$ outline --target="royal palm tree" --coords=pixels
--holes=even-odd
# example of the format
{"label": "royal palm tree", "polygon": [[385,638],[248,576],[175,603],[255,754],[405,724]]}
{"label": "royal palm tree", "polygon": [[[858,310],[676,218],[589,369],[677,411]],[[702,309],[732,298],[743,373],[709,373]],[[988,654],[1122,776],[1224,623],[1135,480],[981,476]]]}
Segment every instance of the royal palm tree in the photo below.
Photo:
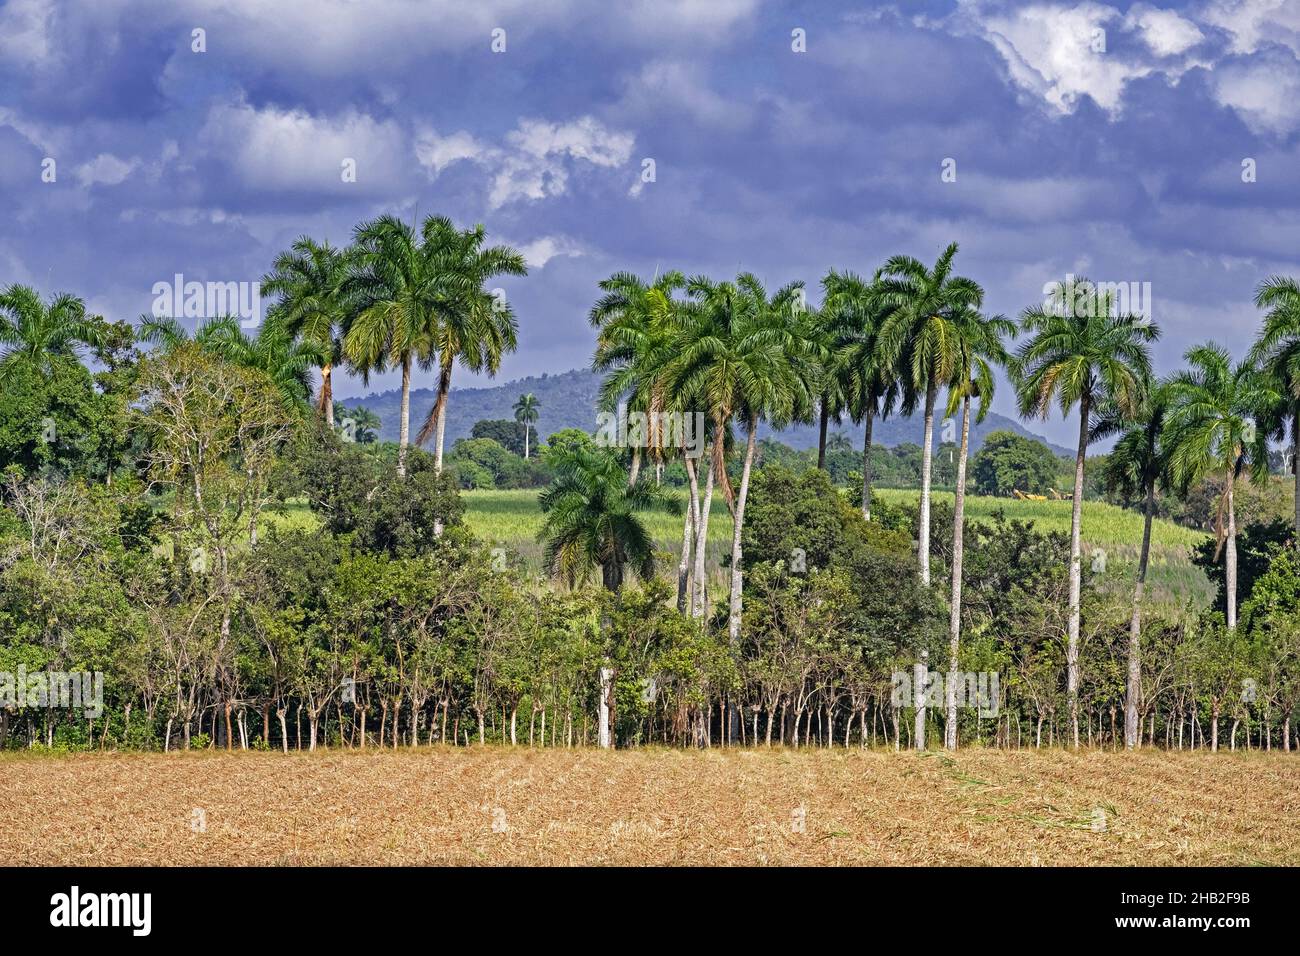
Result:
{"label": "royal palm tree", "polygon": [[401,395],[397,473],[403,477],[410,433],[410,394],[412,366],[418,362],[423,369],[431,367],[441,303],[430,249],[413,228],[390,214],[359,224],[355,231],[355,261],[343,289],[351,307],[347,331],[343,338],[343,353],[368,384],[370,374],[394,367],[401,369]]}
{"label": "royal palm tree", "polygon": [[[1283,397],[1282,412],[1289,421],[1291,434],[1290,467],[1293,473],[1295,490],[1294,521],[1296,546],[1300,548],[1300,283],[1289,277],[1273,276],[1260,285],[1255,298],[1256,307],[1267,309],[1262,329],[1249,355],[1249,361],[1267,370],[1276,380],[1276,387]],[[1278,422],[1270,429],[1271,437],[1285,438],[1285,422]]]}
{"label": "royal palm tree", "polygon": [[481,224],[465,230],[457,230],[449,218],[437,216],[426,219],[422,229],[424,250],[428,251],[438,306],[429,330],[439,369],[437,398],[416,440],[421,445],[436,434],[435,470],[442,472],[446,415],[453,370],[457,362],[472,372],[496,376],[503,355],[517,348],[517,324],[511,304],[485,287],[489,281],[500,275],[526,276],[525,258],[507,245],[485,247],[486,231]]}
{"label": "royal palm tree", "polygon": [[529,441],[531,426],[537,422],[539,417],[540,402],[532,392],[520,396],[514,406],[515,419],[523,425],[525,441],[525,460],[529,459],[529,452],[530,448]]}
{"label": "royal palm tree", "polygon": [[[654,577],[654,543],[638,514],[655,507],[673,511],[677,503],[665,488],[643,481],[628,484],[624,468],[609,450],[581,448],[558,453],[549,461],[556,474],[553,482],[538,498],[546,520],[538,536],[544,544],[544,562],[549,572],[572,586],[599,570],[603,586],[614,595],[620,591],[629,570],[646,581]],[[609,717],[612,707],[613,669],[607,656],[600,670],[600,700],[598,738],[601,747],[610,747],[613,743]],[[602,614],[602,629],[608,630],[608,619]]]}
{"label": "royal palm tree", "polygon": [[893,369],[885,360],[879,341],[884,310],[875,286],[852,272],[836,272],[832,270],[823,280],[824,299],[822,311],[834,310],[840,314],[842,342],[833,361],[838,374],[844,378],[843,387],[848,410],[854,421],[864,425],[862,484],[862,514],[865,519],[870,520],[872,471],[871,460],[873,427],[876,416],[888,416],[899,396],[898,378]]}
{"label": "royal palm tree", "polygon": [[331,428],[334,424],[334,408],[332,384],[332,370],[343,361],[342,338],[350,311],[344,292],[350,266],[348,252],[303,236],[294,242],[291,248],[276,257],[272,270],[262,281],[262,290],[279,298],[272,306],[272,312],[279,315],[289,334],[317,344],[322,360],[319,367],[321,382],[317,400],[317,409]]}
{"label": "royal palm tree", "polygon": [[965,488],[969,447],[970,409],[972,397],[980,400],[976,420],[982,422],[988,411],[995,388],[994,368],[1006,367],[1009,358],[1003,339],[1015,335],[1015,325],[1003,316],[985,317],[973,308],[953,315],[959,354],[956,377],[948,384],[947,416],[952,417],[960,410],[960,436],[955,493],[950,610],[950,647],[949,672],[946,690],[945,746],[949,749],[957,748],[957,705],[956,696],[961,617]]}
{"label": "royal palm tree", "polygon": [[[808,368],[807,349],[801,337],[802,328],[795,305],[800,283],[790,283],[769,298],[758,278],[745,272],[732,284],[695,276],[687,285],[692,302],[663,374],[670,393],[698,398],[712,424],[711,459],[696,538],[695,600],[692,613],[701,618],[705,612],[704,554],[714,482],[720,486],[733,516],[733,562],[738,560],[748,484],[756,443],[756,426],[764,417],[778,424],[787,422],[796,409],[809,406],[805,385],[814,379]],[[740,415],[748,431],[745,463],[742,467],[742,496],[735,496],[725,466],[725,440],[734,416]],[[739,631],[739,563],[732,568],[732,619],[729,627],[734,641]]]}
{"label": "royal palm tree", "polygon": [[1266,430],[1257,427],[1257,418],[1283,401],[1271,377],[1248,360],[1234,364],[1227,350],[1213,343],[1192,347],[1184,357],[1190,368],[1173,376],[1169,384],[1167,422],[1162,439],[1167,445],[1170,474],[1180,493],[1212,472],[1222,473],[1225,483],[1215,527],[1220,551],[1225,559],[1226,626],[1235,630],[1237,618],[1237,576],[1235,484],[1247,468],[1258,481],[1268,479],[1268,451]]}
{"label": "royal palm tree", "polygon": [[832,271],[823,280],[823,303],[820,309],[804,309],[802,315],[804,326],[803,337],[808,347],[811,366],[817,373],[815,382],[808,383],[810,393],[815,397],[818,432],[817,468],[825,470],[829,424],[833,420],[839,425],[845,412],[850,411],[851,369],[842,362],[841,353],[857,331],[850,310],[828,300],[826,293],[828,283],[833,283],[836,274]]}
{"label": "royal palm tree", "polygon": [[382,423],[380,417],[373,411],[363,406],[348,407],[337,401],[334,404],[334,417],[337,421],[350,423],[350,438],[360,444],[372,444],[378,441]]}
{"label": "royal palm tree", "polygon": [[904,411],[912,411],[918,398],[923,404],[924,419],[918,549],[921,579],[927,587],[930,582],[930,526],[934,412],[938,390],[955,377],[960,359],[954,317],[982,306],[983,290],[974,280],[952,274],[952,264],[959,247],[954,242],[945,249],[931,269],[912,256],[892,256],[882,268],[876,284],[880,303],[887,311],[878,337],[885,365],[898,370],[904,388]]}
{"label": "royal palm tree", "polygon": [[1080,415],[1072,504],[1067,659],[1067,685],[1074,747],[1079,745],[1078,713],[1081,564],[1080,528],[1085,464],[1091,413],[1104,402],[1128,416],[1136,415],[1152,373],[1149,344],[1159,337],[1159,328],[1139,316],[1114,314],[1113,295],[1099,292],[1088,280],[1070,278],[1056,285],[1047,303],[1027,309],[1022,316],[1022,329],[1029,337],[1017,352],[1013,367],[1021,415],[1047,417],[1054,399],[1065,416],[1077,405]]}
{"label": "royal palm tree", "polygon": [[82,347],[98,347],[107,340],[102,320],[87,316],[83,299],[65,293],[53,296],[45,303],[31,287],[13,284],[0,291],[0,380],[18,363],[28,363],[39,372],[49,372],[52,358],[63,357],[79,359]]}
{"label": "royal palm tree", "polygon": [[[599,284],[603,293],[589,312],[589,321],[598,331],[592,369],[608,373],[602,382],[600,404],[605,412],[619,413],[620,408],[645,413],[648,419],[647,448],[659,463],[663,457],[665,437],[661,428],[661,413],[668,411],[673,398],[665,389],[662,375],[679,323],[680,303],[674,295],[685,286],[685,277],[674,270],[657,276],[651,284],[628,272],[616,273]],[[641,464],[641,448],[633,447],[629,481],[637,481]]]}
{"label": "royal palm tree", "polygon": [[1125,703],[1125,742],[1129,749],[1140,744],[1139,701],[1141,690],[1141,612],[1150,553],[1151,535],[1158,487],[1168,485],[1169,462],[1162,436],[1168,409],[1168,387],[1163,383],[1149,383],[1136,415],[1131,417],[1113,405],[1101,406],[1091,426],[1090,441],[1096,441],[1118,435],[1118,439],[1105,461],[1105,485],[1129,501],[1140,499],[1143,503],[1144,526],[1134,589],[1133,608],[1130,620]]}

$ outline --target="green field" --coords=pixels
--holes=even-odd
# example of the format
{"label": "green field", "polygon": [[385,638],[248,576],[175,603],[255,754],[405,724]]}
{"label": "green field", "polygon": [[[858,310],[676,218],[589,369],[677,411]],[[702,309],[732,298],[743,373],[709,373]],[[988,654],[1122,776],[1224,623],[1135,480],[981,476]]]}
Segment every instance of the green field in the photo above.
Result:
{"label": "green field", "polygon": [[[541,547],[536,538],[543,522],[535,490],[463,491],[467,523],[477,536],[495,546],[509,547],[531,566],[540,565]],[[1206,538],[1205,534],[1159,519],[1153,526],[1149,582],[1152,601],[1181,605],[1189,599],[1201,603],[1210,599],[1211,590],[1202,572],[1190,564],[1190,548]],[[1127,588],[1133,577],[1142,534],[1142,517],[1139,513],[1101,502],[1084,502],[1082,529],[1086,559],[1093,560],[1093,548],[1105,551],[1106,584]],[[1027,501],[981,496],[966,497],[967,515],[974,520],[987,519],[1000,509],[1009,517],[1033,522],[1040,530],[1069,532],[1071,516],[1070,501]],[[645,520],[660,548],[675,556],[681,553],[682,518],[663,513],[652,513]],[[709,561],[714,564],[730,550],[731,520],[724,503],[716,496],[709,529]],[[876,492],[883,501],[892,504],[917,500],[917,490],[881,489]],[[936,491],[936,500],[952,501],[952,492]]]}

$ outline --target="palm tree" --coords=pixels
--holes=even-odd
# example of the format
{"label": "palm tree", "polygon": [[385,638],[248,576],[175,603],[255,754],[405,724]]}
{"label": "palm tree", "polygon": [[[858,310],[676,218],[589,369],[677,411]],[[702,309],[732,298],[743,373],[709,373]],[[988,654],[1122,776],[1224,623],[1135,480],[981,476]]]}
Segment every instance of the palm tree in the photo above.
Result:
{"label": "palm tree", "polygon": [[836,273],[833,269],[823,280],[824,297],[822,310],[839,312],[840,337],[841,343],[832,361],[839,376],[843,376],[843,388],[848,409],[854,421],[864,424],[862,484],[862,515],[870,521],[872,471],[871,458],[873,425],[876,415],[888,416],[898,398],[899,387],[897,375],[885,360],[878,339],[884,313],[876,286],[851,272]]}
{"label": "palm tree", "polygon": [[1014,324],[1001,315],[986,317],[972,308],[953,316],[958,337],[958,376],[949,384],[947,414],[951,418],[960,407],[961,427],[955,494],[950,611],[950,658],[946,697],[945,745],[949,750],[957,748],[957,702],[956,697],[961,615],[965,490],[969,445],[970,407],[972,397],[980,399],[976,422],[984,421],[995,388],[994,367],[1005,367],[1009,360],[1003,339],[1016,333]]}
{"label": "palm tree", "polygon": [[482,225],[458,231],[450,219],[438,216],[426,219],[423,226],[423,247],[427,252],[438,305],[429,330],[439,366],[438,395],[416,441],[421,445],[436,434],[435,470],[442,472],[446,413],[453,369],[457,362],[472,372],[496,375],[503,355],[517,348],[517,326],[512,306],[484,286],[498,275],[525,276],[527,272],[523,255],[505,245],[484,248],[486,233]]}
{"label": "palm tree", "polygon": [[331,371],[343,360],[342,335],[350,312],[344,291],[350,268],[349,251],[336,249],[327,242],[318,243],[303,235],[289,249],[277,256],[271,273],[262,279],[262,290],[280,297],[271,310],[281,316],[289,334],[317,343],[322,357],[320,366],[321,382],[316,407],[330,428],[334,426],[334,408]]}
{"label": "palm tree", "polygon": [[389,214],[358,225],[355,231],[355,262],[343,290],[352,306],[348,327],[343,339],[343,353],[368,384],[369,374],[395,366],[401,369],[401,396],[397,474],[403,477],[409,439],[411,370],[417,360],[423,369],[430,367],[439,302],[428,248],[422,244],[414,229]]}
{"label": "palm tree", "polygon": [[0,380],[17,363],[27,363],[40,372],[48,372],[52,358],[63,357],[79,359],[82,347],[100,347],[106,340],[102,319],[87,316],[83,300],[66,293],[53,296],[45,304],[31,287],[11,283],[0,295]]}
{"label": "palm tree", "polygon": [[1055,398],[1065,416],[1078,404],[1080,421],[1072,504],[1067,661],[1067,685],[1074,747],[1079,746],[1078,713],[1081,565],[1080,531],[1085,461],[1089,438],[1090,414],[1104,401],[1126,415],[1136,415],[1152,372],[1148,344],[1159,337],[1158,327],[1135,315],[1113,315],[1113,295],[1099,292],[1088,280],[1069,278],[1056,286],[1048,303],[1025,310],[1021,328],[1031,336],[1018,351],[1013,366],[1021,415],[1046,417]]}
{"label": "palm tree", "polygon": [[382,421],[376,413],[363,406],[348,407],[337,401],[334,404],[334,419],[351,423],[351,436],[354,441],[360,444],[372,444],[377,442],[382,425]]}
{"label": "palm tree", "polygon": [[[579,449],[558,453],[550,462],[556,473],[555,480],[538,498],[546,520],[538,536],[544,544],[544,562],[550,573],[573,585],[599,569],[603,586],[612,594],[618,594],[630,569],[645,581],[654,577],[654,542],[637,513],[657,507],[673,510],[677,503],[667,490],[644,481],[628,484],[623,466],[605,449]],[[614,671],[607,655],[600,670],[599,744],[607,748],[614,744],[610,724]],[[602,614],[602,630],[608,630],[608,617]]]}
{"label": "palm tree", "polygon": [[[797,408],[808,406],[806,386],[812,379],[795,307],[795,296],[802,283],[790,283],[769,299],[757,277],[745,272],[734,282],[716,283],[704,277],[693,277],[687,285],[691,303],[665,369],[665,381],[670,393],[699,399],[712,423],[711,459],[696,538],[695,596],[693,615],[701,618],[705,612],[704,555],[714,482],[719,484],[733,515],[731,634],[734,641],[739,634],[740,580],[739,571],[740,536],[759,420],[766,418],[777,423],[787,422]],[[725,463],[725,439],[733,418],[739,414],[748,428],[740,498],[732,489]]]}
{"label": "palm tree", "polygon": [[1141,611],[1150,552],[1151,535],[1157,487],[1168,484],[1169,465],[1166,446],[1161,438],[1168,410],[1168,387],[1161,382],[1147,385],[1144,398],[1135,417],[1129,417],[1113,405],[1101,407],[1091,427],[1090,440],[1095,442],[1115,435],[1120,435],[1106,460],[1105,485],[1130,500],[1143,500],[1144,527],[1135,584],[1129,635],[1125,705],[1125,742],[1129,749],[1140,744],[1138,704],[1141,690]]}
{"label": "palm tree", "polygon": [[529,437],[531,426],[538,421],[539,415],[540,402],[532,392],[520,396],[514,406],[515,419],[523,425],[525,441],[525,460],[529,459]]}
{"label": "palm tree", "polygon": [[927,587],[930,582],[930,526],[934,409],[939,388],[954,378],[960,361],[954,318],[969,309],[978,309],[982,305],[983,290],[974,280],[952,274],[952,263],[959,246],[954,242],[945,249],[931,270],[911,256],[892,256],[882,268],[877,284],[879,301],[888,310],[878,337],[886,366],[897,368],[903,381],[905,412],[913,411],[917,397],[923,400],[924,426],[918,544],[921,579]]}
{"label": "palm tree", "polygon": [[[1294,520],[1296,545],[1300,548],[1300,285],[1295,279],[1273,276],[1260,285],[1255,297],[1255,306],[1268,309],[1259,335],[1249,354],[1248,360],[1266,369],[1276,380],[1278,391],[1282,393],[1284,414],[1290,418],[1291,432],[1290,466],[1294,476],[1295,491]],[[1285,438],[1283,427],[1269,429],[1273,434]]]}
{"label": "palm tree", "polygon": [[823,303],[820,309],[804,309],[802,315],[804,326],[803,337],[817,373],[817,381],[809,383],[816,400],[816,415],[818,427],[818,447],[817,468],[825,469],[829,425],[832,420],[839,424],[844,413],[850,410],[851,369],[841,361],[841,352],[857,330],[850,311],[829,300],[825,290],[836,275],[833,270],[823,281]]}
{"label": "palm tree", "polygon": [[[603,293],[588,314],[592,326],[599,330],[592,366],[594,370],[608,372],[602,383],[600,405],[605,412],[619,412],[620,408],[645,413],[648,420],[647,448],[658,464],[662,461],[664,438],[660,417],[673,400],[664,387],[662,375],[678,325],[681,304],[673,297],[685,284],[685,277],[673,269],[648,283],[630,272],[619,272],[598,283]],[[637,479],[641,464],[641,447],[633,447],[629,482]]]}
{"label": "palm tree", "polygon": [[[1190,368],[1174,376],[1169,385],[1169,407],[1163,440],[1167,442],[1170,474],[1180,493],[1213,471],[1222,472],[1226,481],[1216,526],[1220,550],[1225,556],[1226,621],[1229,629],[1235,629],[1237,617],[1237,578],[1235,482],[1245,468],[1249,468],[1257,480],[1266,480],[1268,473],[1267,433],[1256,425],[1257,418],[1283,400],[1267,372],[1257,370],[1249,360],[1233,364],[1227,349],[1212,343],[1191,348],[1184,356]],[[1226,530],[1221,518],[1226,514]]]}

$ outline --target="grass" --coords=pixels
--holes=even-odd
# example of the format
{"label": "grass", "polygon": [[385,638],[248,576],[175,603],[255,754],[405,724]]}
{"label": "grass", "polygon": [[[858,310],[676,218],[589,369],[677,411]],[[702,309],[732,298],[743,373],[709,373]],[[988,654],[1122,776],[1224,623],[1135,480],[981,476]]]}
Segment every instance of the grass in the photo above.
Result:
{"label": "grass", "polygon": [[[540,567],[541,547],[535,539],[544,522],[534,490],[464,491],[467,523],[477,536],[493,545],[512,549],[531,567]],[[1190,563],[1190,549],[1207,536],[1162,519],[1153,522],[1152,553],[1148,578],[1149,600],[1154,603],[1180,607],[1191,601],[1198,605],[1208,603],[1213,593],[1203,573]],[[1136,571],[1143,521],[1141,514],[1102,502],[1083,502],[1082,531],[1086,560],[1096,562],[1095,548],[1103,550],[1105,558],[1105,586],[1129,590]],[[1071,503],[1067,501],[1023,501],[983,496],[967,496],[967,515],[973,520],[988,520],[1000,509],[1011,518],[1032,521],[1039,530],[1070,532]],[[682,518],[660,512],[644,517],[658,547],[675,560],[681,549]],[[709,529],[709,560],[714,565],[729,552],[732,524],[725,504],[716,496]],[[877,493],[888,504],[917,500],[917,490],[880,489]],[[936,500],[952,501],[952,492],[935,491]]]}
{"label": "grass", "polygon": [[1300,865],[1300,761],[1290,754],[967,750],[952,756],[853,750],[543,750],[477,747],[302,753],[83,754],[59,757],[0,756],[0,849],[13,865],[621,864],[848,865]]}

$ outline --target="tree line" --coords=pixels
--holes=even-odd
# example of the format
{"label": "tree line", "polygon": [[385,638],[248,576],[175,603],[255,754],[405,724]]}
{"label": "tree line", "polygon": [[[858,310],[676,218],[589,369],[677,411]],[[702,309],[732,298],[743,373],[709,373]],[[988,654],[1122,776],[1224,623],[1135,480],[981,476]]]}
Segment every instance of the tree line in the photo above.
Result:
{"label": "tree line", "polygon": [[[468,535],[454,476],[445,472],[442,440],[454,367],[495,373],[518,338],[513,308],[488,282],[526,272],[520,254],[434,215],[415,228],[389,216],[361,224],[345,250],[303,238],[275,260],[263,286],[275,297],[263,327],[251,335],[229,317],[208,318],[191,334],[172,318],[145,316],[134,326],[87,314],[82,300],[11,285],[0,296],[0,378],[12,416],[0,443],[6,478],[0,528],[0,617],[5,665],[107,671],[112,699],[97,730],[67,714],[0,708],[0,736],[32,744],[298,746],[520,740],[519,709],[553,742],[790,743],[924,745],[932,725],[951,749],[964,737],[1011,746],[1042,742],[1148,744],[1217,741],[1225,715],[1261,746],[1290,746],[1297,685],[1293,528],[1239,595],[1236,498],[1240,483],[1268,481],[1271,443],[1300,431],[1300,288],[1286,278],[1261,284],[1262,332],[1245,360],[1210,342],[1187,351],[1185,369],[1158,378],[1149,351],[1161,331],[1148,317],[1120,313],[1104,288],[1071,278],[1013,320],[983,312],[983,289],[954,271],[955,243],[932,264],[894,255],[869,276],[831,270],[813,307],[799,281],[771,291],[749,272],[727,281],[669,271],[648,282],[625,272],[604,280],[590,314],[603,409],[644,413],[648,430],[627,448],[578,432],[547,443],[543,581]],[[1012,381],[1022,415],[1079,415],[1069,536],[1043,534],[1018,522],[970,523],[964,517],[971,420],[986,414],[999,373]],[[1184,494],[1213,474],[1222,488],[1212,517],[1223,605],[1184,619],[1144,618],[1144,591],[1157,498]],[[1124,609],[1093,587],[1080,550],[1089,445],[1114,436],[1103,483],[1139,506],[1146,518],[1133,590]],[[861,483],[844,496],[824,473],[755,467],[759,427],[817,421],[824,466],[828,423],[847,417],[862,427]],[[356,375],[401,372],[403,413],[395,456],[340,432],[331,383],[339,368]],[[921,412],[921,488],[915,508],[889,509],[872,496],[872,426],[879,418]],[[942,706],[897,701],[890,682],[925,651],[948,678]],[[952,513],[933,496],[935,412],[958,422]],[[673,576],[640,518],[650,508],[679,514],[682,544]],[[1003,674],[992,715],[959,707],[959,673]],[[718,498],[733,518],[722,587],[716,587],[707,531]],[[411,377],[418,369],[436,375],[437,397],[413,441],[409,426]],[[702,415],[706,441],[699,457],[661,426],[668,414]],[[661,478],[678,465],[686,474],[684,501]],[[536,409],[522,399],[516,413],[526,441]]]}

